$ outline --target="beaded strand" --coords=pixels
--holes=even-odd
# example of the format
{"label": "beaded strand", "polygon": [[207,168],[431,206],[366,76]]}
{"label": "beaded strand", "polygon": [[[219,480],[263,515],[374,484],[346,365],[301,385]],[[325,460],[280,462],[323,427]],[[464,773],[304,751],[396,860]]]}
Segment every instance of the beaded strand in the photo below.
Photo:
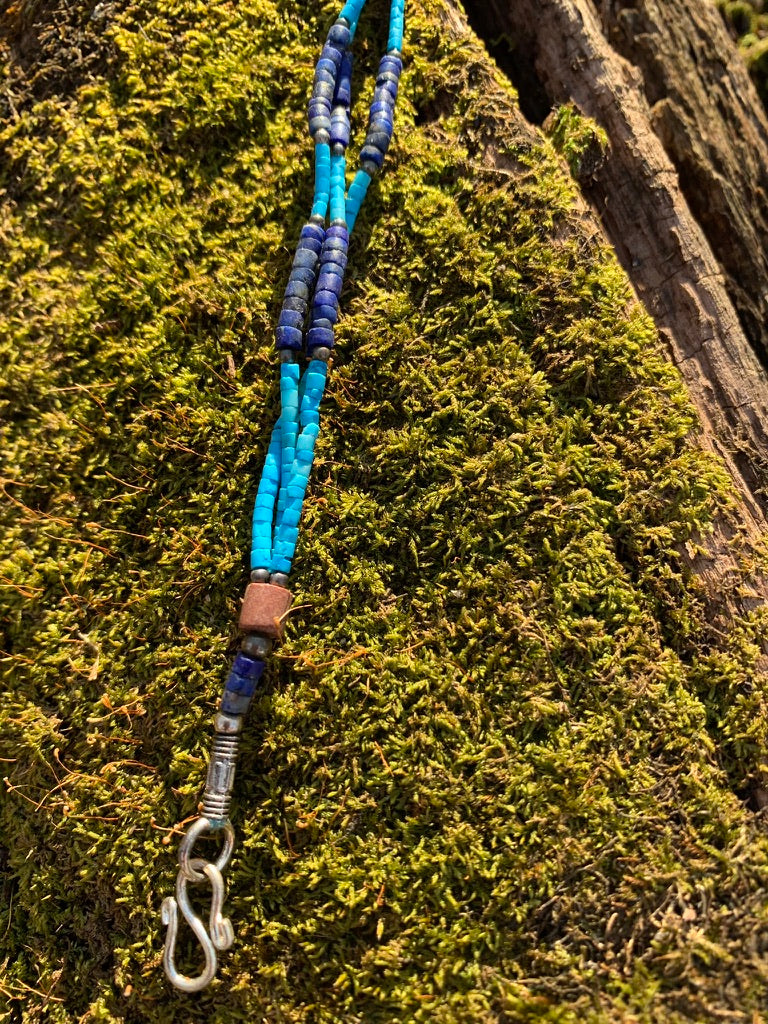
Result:
{"label": "beaded strand", "polygon": [[[185,992],[201,991],[215,976],[218,953],[233,943],[231,923],[220,914],[225,891],[222,875],[234,847],[234,831],[228,819],[237,753],[244,717],[262,678],[273,642],[281,637],[291,598],[287,583],[296,548],[300,519],[320,428],[319,408],[328,377],[328,361],[333,351],[350,236],[371,181],[380,170],[391,141],[396,100],[401,70],[405,0],[391,0],[387,53],[380,60],[364,144],[359,153],[359,169],[346,189],[346,151],[350,141],[352,43],[365,0],[347,0],[336,22],[331,26],[316,66],[308,109],[309,131],[314,143],[314,194],[309,220],[301,230],[276,330],[276,343],[280,359],[280,414],[272,431],[255,500],[252,520],[251,581],[244,595],[239,627],[246,634],[226,680],[214,724],[215,733],[200,816],[191,826],[180,845],[176,896],[163,900],[162,918],[168,930],[162,963],[173,985]],[[197,936],[205,954],[205,969],[195,978],[178,972],[174,961],[179,910]],[[190,907],[187,886],[208,883],[212,891],[210,919],[208,929]],[[223,835],[223,850],[215,862],[191,856],[197,839],[208,831]],[[302,374],[297,357],[304,351],[309,361]]]}
{"label": "beaded strand", "polygon": [[[312,93],[308,106],[308,128],[314,142],[315,186],[310,218],[301,230],[276,331],[276,344],[280,354],[281,411],[271,436],[254,506],[252,526],[251,575],[253,600],[276,600],[261,588],[286,586],[296,549],[301,514],[312,467],[320,423],[319,408],[327,381],[329,356],[335,345],[334,329],[337,322],[351,232],[372,179],[381,168],[392,137],[395,103],[403,64],[401,52],[404,23],[404,0],[392,0],[387,53],[380,60],[365,140],[359,155],[360,168],[346,190],[346,150],[350,140],[351,79],[353,60],[350,48],[365,0],[348,0],[328,34],[315,70]],[[261,677],[271,640],[279,637],[251,627],[265,624],[241,616],[241,628],[253,634],[246,637],[225,684],[221,708],[234,706],[232,694],[254,694],[247,680]],[[305,349],[310,362],[302,375],[295,358]]]}

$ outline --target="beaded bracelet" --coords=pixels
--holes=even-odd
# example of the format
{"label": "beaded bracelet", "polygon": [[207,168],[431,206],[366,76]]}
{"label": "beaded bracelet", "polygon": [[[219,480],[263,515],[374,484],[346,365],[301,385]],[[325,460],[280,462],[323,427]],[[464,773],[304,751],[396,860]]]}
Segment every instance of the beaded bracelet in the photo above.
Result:
{"label": "beaded bracelet", "polygon": [[[309,130],[315,146],[315,188],[310,218],[301,231],[276,331],[280,362],[281,411],[272,432],[254,505],[251,552],[251,579],[244,597],[238,626],[246,635],[229,673],[214,724],[215,731],[201,812],[180,843],[176,895],[162,901],[162,922],[168,927],[162,963],[173,986],[188,993],[203,990],[215,976],[218,955],[235,941],[231,923],[222,913],[225,890],[222,874],[234,849],[234,831],[228,816],[240,735],[248,708],[262,677],[272,644],[281,637],[292,597],[287,585],[298,537],[298,527],[320,427],[319,408],[326,383],[347,259],[350,234],[371,181],[381,167],[392,137],[394,110],[401,70],[405,0],[391,0],[387,53],[380,60],[365,142],[360,151],[360,168],[346,190],[346,149],[350,140],[352,41],[365,0],[348,0],[328,34],[316,67],[308,110]],[[178,972],[174,959],[179,909],[200,942],[205,958],[204,970],[194,978]],[[187,891],[189,883],[207,883],[212,887],[208,928],[193,909]],[[198,838],[207,833],[221,833],[223,846],[216,862],[192,854]],[[304,350],[309,361],[302,374],[297,359]]]}

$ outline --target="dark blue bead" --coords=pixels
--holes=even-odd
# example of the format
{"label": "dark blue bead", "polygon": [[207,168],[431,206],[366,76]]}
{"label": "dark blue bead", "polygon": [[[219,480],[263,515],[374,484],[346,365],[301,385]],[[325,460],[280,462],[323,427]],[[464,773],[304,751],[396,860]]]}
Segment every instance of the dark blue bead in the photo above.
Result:
{"label": "dark blue bead", "polygon": [[308,249],[299,248],[295,253],[293,263],[293,268],[313,268],[316,264],[318,260],[318,253]]}
{"label": "dark blue bead", "polygon": [[336,102],[343,103],[348,109],[351,103],[351,79],[353,63],[351,52],[346,52],[342,59],[337,78],[335,96]]}
{"label": "dark blue bead", "polygon": [[373,116],[380,113],[391,117],[394,109],[394,104],[385,102],[374,102],[369,109],[369,116]]}
{"label": "dark blue bead", "polygon": [[283,309],[280,314],[278,323],[280,327],[302,328],[304,323],[305,316],[303,311],[299,312],[291,310]]}
{"label": "dark blue bead", "polygon": [[389,55],[384,55],[381,59],[379,65],[379,74],[386,72],[390,72],[399,77],[402,71],[403,65],[402,59],[400,58]]}
{"label": "dark blue bead", "polygon": [[246,714],[251,700],[250,696],[238,694],[225,689],[220,705],[221,711],[227,714],[241,716]]}
{"label": "dark blue bead", "polygon": [[307,343],[307,349],[310,350],[313,348],[322,346],[330,348],[334,347],[334,333],[332,329],[322,328],[311,328],[308,334]]}
{"label": "dark blue bead", "polygon": [[335,24],[329,30],[327,38],[328,43],[333,45],[343,51],[349,46],[351,38],[350,29],[343,25]]}
{"label": "dark blue bead", "polygon": [[314,94],[314,88],[323,83],[330,85],[335,90],[336,75],[324,68],[320,68],[316,70],[313,82],[313,96]]}
{"label": "dark blue bead", "polygon": [[394,103],[398,93],[398,83],[386,82],[379,85],[377,85],[374,91],[374,102],[386,102],[386,98],[390,97]]}
{"label": "dark blue bead", "polygon": [[316,294],[321,292],[330,291],[340,296],[343,285],[343,278],[332,274],[325,274],[321,273],[318,279]]}
{"label": "dark blue bead", "polygon": [[257,685],[258,680],[233,672],[228,676],[225,686],[224,695],[228,692],[247,697],[251,697],[254,693]]}
{"label": "dark blue bead", "polygon": [[303,226],[300,236],[301,239],[313,239],[318,241],[322,244],[325,237],[325,229],[315,224],[308,223]]}
{"label": "dark blue bead", "polygon": [[266,665],[264,661],[259,658],[254,658],[239,651],[232,664],[232,671],[239,675],[254,679],[259,679],[265,670]]}
{"label": "dark blue bead", "polygon": [[364,145],[361,150],[359,157],[361,163],[366,160],[369,160],[379,168],[383,165],[384,159],[384,153],[372,146]]}
{"label": "dark blue bead", "polygon": [[350,128],[349,121],[342,121],[331,118],[330,141],[331,145],[338,144],[347,147],[350,141]]}
{"label": "dark blue bead", "polygon": [[334,322],[327,318],[317,318],[312,321],[310,329],[319,328],[332,330]]}
{"label": "dark blue bead", "polygon": [[348,246],[349,238],[349,233],[346,227],[331,225],[326,232],[326,240],[331,239],[342,239]]}
{"label": "dark blue bead", "polygon": [[297,250],[308,250],[316,253],[320,252],[324,238],[320,239],[312,236],[307,236],[301,235],[297,245]]}
{"label": "dark blue bead", "polygon": [[313,300],[313,310],[322,305],[329,305],[338,306],[339,295],[334,291],[326,290],[316,291]]}
{"label": "dark blue bead", "polygon": [[338,63],[340,63],[341,55],[338,51],[334,51],[339,56],[335,60],[325,53],[331,48],[323,47],[323,54],[317,64],[315,74],[317,80],[319,80],[319,75],[324,72],[333,76],[333,81],[335,82]]}
{"label": "dark blue bead", "polygon": [[321,253],[321,260],[329,259],[338,260],[343,256],[346,260],[348,249],[348,241],[341,237],[336,237],[332,236],[325,239]]}
{"label": "dark blue bead", "polygon": [[282,327],[278,326],[276,333],[277,344],[279,348],[284,349],[300,350],[302,347],[303,337],[303,333],[300,329],[291,327]]}
{"label": "dark blue bead", "polygon": [[391,134],[382,130],[369,130],[366,136],[365,147],[374,147],[378,149],[385,154],[391,140]]}
{"label": "dark blue bead", "polygon": [[331,83],[326,81],[313,82],[313,86],[311,99],[318,101],[324,101],[331,102],[336,92],[335,83]]}
{"label": "dark blue bead", "polygon": [[376,85],[379,86],[385,83],[392,83],[397,87],[399,80],[399,72],[386,69],[379,72],[376,79]]}
{"label": "dark blue bead", "polygon": [[380,115],[370,121],[368,128],[367,134],[370,135],[373,133],[386,134],[389,140],[391,139],[393,128],[393,123],[391,119],[385,119]]}
{"label": "dark blue bead", "polygon": [[[292,264],[296,267],[305,266],[313,266],[317,262],[317,258],[323,249],[322,245],[317,249],[312,249],[301,247],[295,251]],[[317,245],[316,241],[314,244]]]}
{"label": "dark blue bead", "polygon": [[315,317],[319,320],[326,320],[332,324],[336,323],[338,319],[338,310],[333,306],[321,304],[314,304],[312,312],[313,324],[316,322]]}
{"label": "dark blue bead", "polygon": [[316,276],[316,272],[314,268],[298,267],[294,267],[291,271],[289,281],[300,282],[308,286],[313,286]]}
{"label": "dark blue bead", "polygon": [[308,304],[305,298],[293,295],[286,295],[283,302],[283,310],[305,313]]}
{"label": "dark blue bead", "polygon": [[310,296],[310,286],[302,281],[290,280],[289,281],[285,291],[285,299],[286,303],[290,299],[294,299],[299,302],[306,303]]}
{"label": "dark blue bead", "polygon": [[328,256],[321,264],[321,273],[337,273],[343,278],[347,263],[347,258],[339,253],[338,260],[329,258],[337,254],[330,252]]}
{"label": "dark blue bead", "polygon": [[[334,73],[342,61],[343,55],[342,49],[327,43],[321,49],[320,61],[325,62],[329,62],[334,65]],[[324,68],[327,65],[323,64]]]}
{"label": "dark blue bead", "polygon": [[318,116],[326,116],[330,117],[331,107],[331,102],[329,99],[313,97],[309,102],[308,107],[308,115],[310,118]]}

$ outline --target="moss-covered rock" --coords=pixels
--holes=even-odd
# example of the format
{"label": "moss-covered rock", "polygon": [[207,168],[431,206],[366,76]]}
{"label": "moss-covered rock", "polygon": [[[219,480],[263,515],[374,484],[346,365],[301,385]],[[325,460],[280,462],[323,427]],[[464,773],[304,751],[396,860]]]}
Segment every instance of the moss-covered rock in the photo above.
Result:
{"label": "moss-covered rock", "polygon": [[[553,147],[518,120],[512,95],[471,39],[450,33],[440,0],[408,4],[407,64],[388,169],[371,189],[353,240],[339,341],[295,569],[296,609],[266,690],[251,715],[237,786],[237,847],[228,906],[239,937],[216,984],[194,1004],[169,990],[160,967],[160,901],[173,888],[176,844],[201,794],[213,707],[235,639],[236,602],[245,580],[250,506],[278,400],[271,337],[296,239],[310,202],[312,176],[303,113],[316,54],[336,6],[281,0],[141,0],[105,5],[95,25],[113,56],[73,91],[12,103],[2,133],[0,446],[3,484],[4,687],[0,699],[0,752],[7,778],[0,808],[7,902],[0,911],[4,974],[0,987],[11,1021],[443,1022],[554,1021],[760,1021],[764,999],[766,843],[742,797],[768,755],[764,682],[755,672],[757,623],[743,623],[734,637],[715,637],[677,553],[731,502],[721,467],[690,444],[696,417],[613,256],[590,233]],[[373,2],[360,26],[356,118],[358,139],[384,34],[384,4]],[[483,158],[492,122],[494,161]],[[191,942],[181,964],[196,969]]]}

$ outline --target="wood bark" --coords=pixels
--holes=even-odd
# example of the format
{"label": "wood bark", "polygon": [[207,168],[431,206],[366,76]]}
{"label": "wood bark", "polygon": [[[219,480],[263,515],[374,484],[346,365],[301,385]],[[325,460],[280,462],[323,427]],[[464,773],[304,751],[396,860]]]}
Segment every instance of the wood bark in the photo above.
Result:
{"label": "wood bark", "polygon": [[[765,358],[768,327],[768,123],[756,92],[715,8],[696,0],[674,0],[661,6],[653,0],[514,0],[465,4],[476,29],[489,40],[506,34],[513,46],[513,73],[521,90],[538,91],[533,106],[572,103],[606,130],[611,149],[581,186],[683,375],[701,419],[701,444],[722,456],[742,499],[740,514],[747,547],[760,544],[768,525],[765,508],[768,437],[768,379],[759,355]],[[682,553],[693,569],[705,578],[715,606],[729,618],[768,600],[768,582],[756,576],[751,592],[727,593],[726,582],[738,576],[733,524],[721,523],[703,544],[707,554]]]}

